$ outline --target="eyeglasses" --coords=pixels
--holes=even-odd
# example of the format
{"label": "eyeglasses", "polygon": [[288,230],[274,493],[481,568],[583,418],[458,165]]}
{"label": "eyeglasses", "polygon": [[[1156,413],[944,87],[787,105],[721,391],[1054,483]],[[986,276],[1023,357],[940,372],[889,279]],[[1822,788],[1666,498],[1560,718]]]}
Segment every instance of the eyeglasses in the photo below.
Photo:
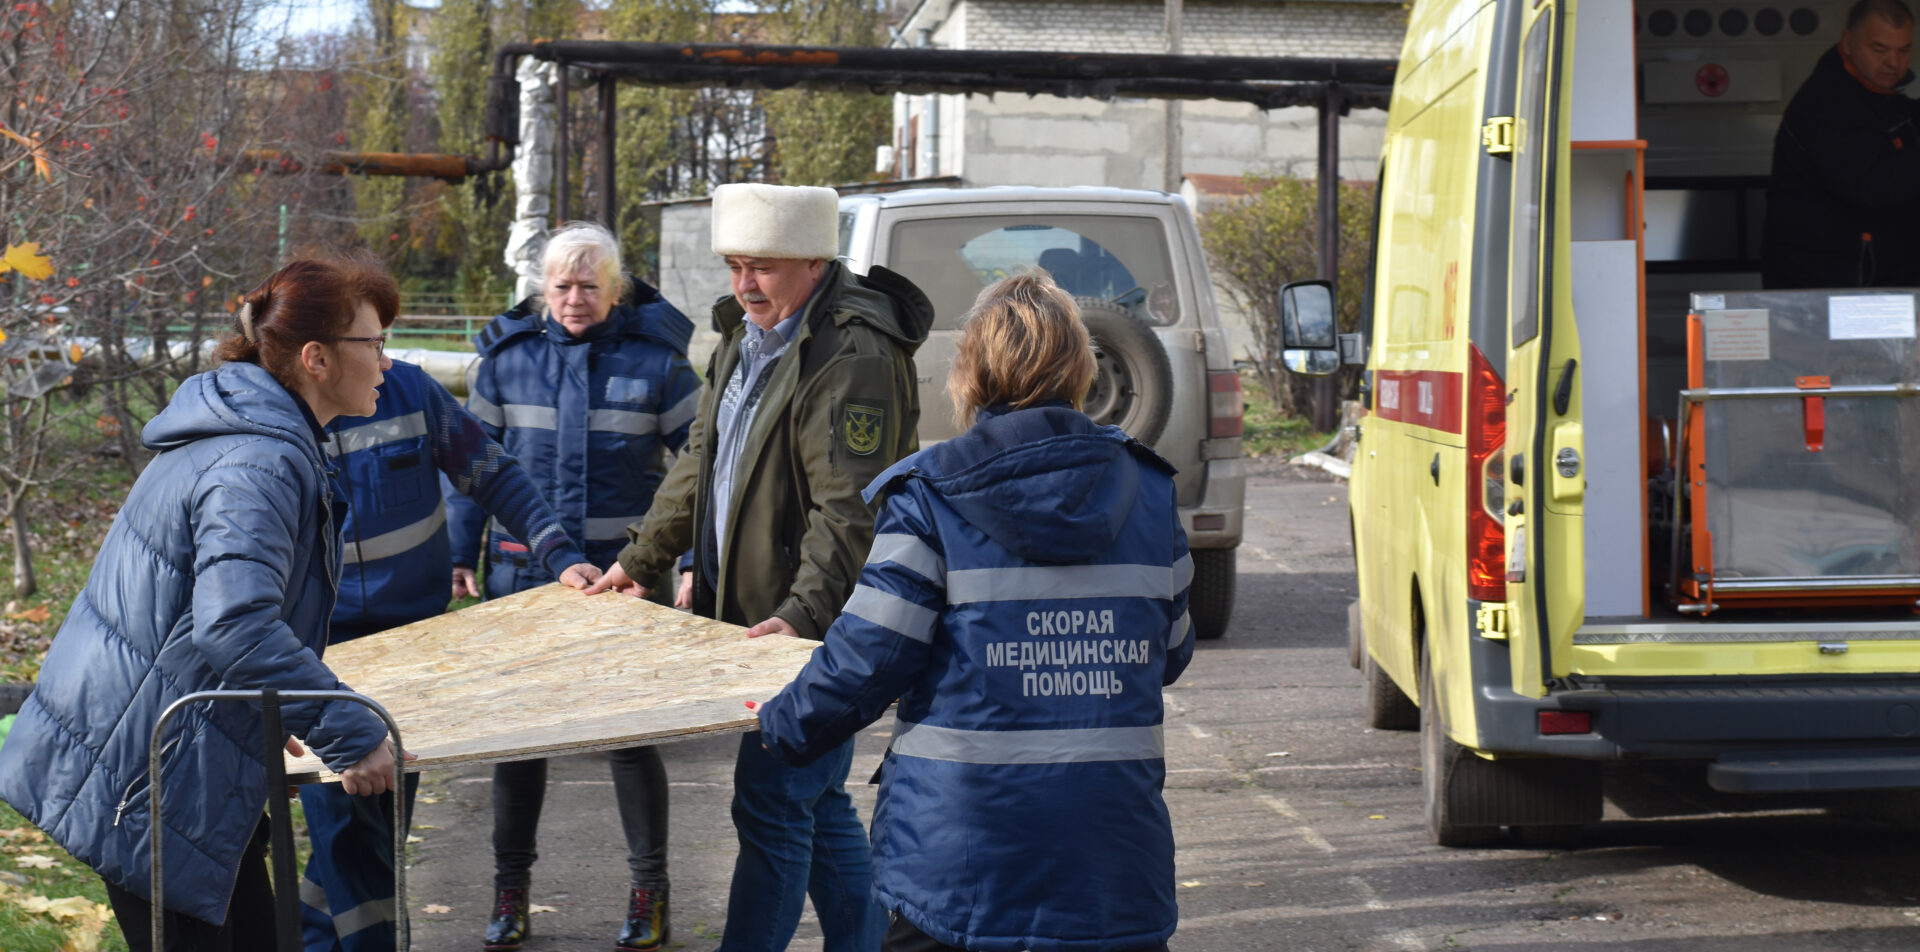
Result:
{"label": "eyeglasses", "polygon": [[382,354],[388,338],[387,334],[368,337],[339,337],[334,339],[339,342],[363,342],[375,344],[376,354]]}

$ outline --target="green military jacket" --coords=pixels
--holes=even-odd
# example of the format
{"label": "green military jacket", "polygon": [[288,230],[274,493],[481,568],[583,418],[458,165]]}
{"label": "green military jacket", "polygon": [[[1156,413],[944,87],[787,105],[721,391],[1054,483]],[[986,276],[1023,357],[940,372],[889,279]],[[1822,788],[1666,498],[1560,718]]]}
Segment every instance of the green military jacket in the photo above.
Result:
{"label": "green military jacket", "polygon": [[[917,449],[918,394],[912,354],[925,339],[933,321],[932,303],[910,281],[879,266],[863,278],[834,260],[822,272],[825,289],[811,300],[794,341],[774,365],[744,443],[733,483],[727,538],[718,540],[719,579],[711,588],[696,570],[694,608],[699,613],[744,626],[779,616],[805,638],[820,640],[851,594],[872,542],[873,513],[860,496],[865,486],[893,463]],[[696,567],[704,561],[718,435],[716,426],[721,394],[739,362],[744,310],[730,295],[716,302],[713,313],[722,340],[710,359],[704,392],[688,443],[656,493],[646,517],[628,529],[629,542],[618,559],[631,579],[656,579],[683,553],[694,547]]]}

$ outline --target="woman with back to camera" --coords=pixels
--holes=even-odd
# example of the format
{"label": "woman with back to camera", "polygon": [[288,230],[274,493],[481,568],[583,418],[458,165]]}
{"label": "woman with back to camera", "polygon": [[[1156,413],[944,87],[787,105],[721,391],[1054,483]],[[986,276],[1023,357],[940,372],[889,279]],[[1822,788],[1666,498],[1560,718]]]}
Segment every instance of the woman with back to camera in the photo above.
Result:
{"label": "woman with back to camera", "polygon": [[802,673],[758,714],[766,746],[780,759],[805,764],[872,722],[898,697],[897,726],[882,768],[873,824],[875,889],[893,917],[884,945],[891,952],[950,950],[1162,950],[1176,923],[1171,825],[1161,792],[1165,777],[1161,691],[1192,658],[1187,592],[1193,569],[1176,510],[1172,466],[1117,428],[1095,424],[1078,409],[1096,370],[1089,340],[1072,300],[1040,272],[1006,278],[981,292],[963,328],[948,384],[962,435],[902,460],[867,487],[868,501],[879,500],[873,545],[853,595]]}
{"label": "woman with back to camera", "polygon": [[[391,278],[367,261],[296,260],[244,297],[233,334],[219,346],[220,367],[186,379],[141,436],[156,455],[133,486],[44,661],[36,686],[0,752],[0,796],[100,876],[131,950],[150,947],[148,749],[159,714],[182,695],[216,689],[346,690],[321,660],[340,562],[335,505],[345,505],[320,448],[329,419],[371,414],[385,367],[384,330],[396,316],[399,292]],[[273,905],[266,868],[264,729],[257,705],[221,702],[194,704],[168,722],[162,757],[167,949],[218,952],[273,948]],[[384,725],[371,711],[350,702],[284,704],[283,728],[306,742],[353,794],[377,795],[390,787],[394,758]],[[299,743],[276,737],[297,754]]]}

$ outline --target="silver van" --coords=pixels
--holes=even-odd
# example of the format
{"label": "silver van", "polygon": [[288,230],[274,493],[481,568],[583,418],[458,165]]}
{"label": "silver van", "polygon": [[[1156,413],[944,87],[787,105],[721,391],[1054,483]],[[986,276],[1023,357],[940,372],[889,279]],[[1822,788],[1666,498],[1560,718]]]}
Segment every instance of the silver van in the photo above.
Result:
{"label": "silver van", "polygon": [[983,286],[1026,267],[1042,267],[1078,301],[1095,346],[1100,367],[1085,409],[1097,422],[1117,424],[1177,466],[1178,504],[1196,567],[1189,608],[1198,638],[1217,638],[1225,633],[1232,611],[1245,490],[1241,392],[1226,336],[1219,324],[1198,232],[1185,200],[1166,193],[1095,187],[1053,188],[995,187],[971,189],[924,189],[848,196],[841,199],[841,251],[859,274],[878,264],[912,279],[931,298],[937,317],[930,338],[916,354],[922,409],[918,433],[923,445],[956,436],[944,383],[953,357],[955,331]]}

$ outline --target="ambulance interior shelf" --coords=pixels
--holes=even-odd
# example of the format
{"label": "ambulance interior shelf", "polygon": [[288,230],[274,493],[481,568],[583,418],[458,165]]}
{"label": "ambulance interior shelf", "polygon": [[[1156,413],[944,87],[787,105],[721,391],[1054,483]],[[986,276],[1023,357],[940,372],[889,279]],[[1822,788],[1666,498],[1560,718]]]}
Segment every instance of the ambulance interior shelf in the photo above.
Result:
{"label": "ambulance interior shelf", "polygon": [[1671,597],[1678,611],[1703,615],[1730,608],[1914,607],[1920,596],[1920,399],[1920,350],[1916,349],[1914,291],[1900,290],[1695,292],[1687,320],[1688,387],[1679,394],[1676,472],[1685,477],[1672,480]]}

